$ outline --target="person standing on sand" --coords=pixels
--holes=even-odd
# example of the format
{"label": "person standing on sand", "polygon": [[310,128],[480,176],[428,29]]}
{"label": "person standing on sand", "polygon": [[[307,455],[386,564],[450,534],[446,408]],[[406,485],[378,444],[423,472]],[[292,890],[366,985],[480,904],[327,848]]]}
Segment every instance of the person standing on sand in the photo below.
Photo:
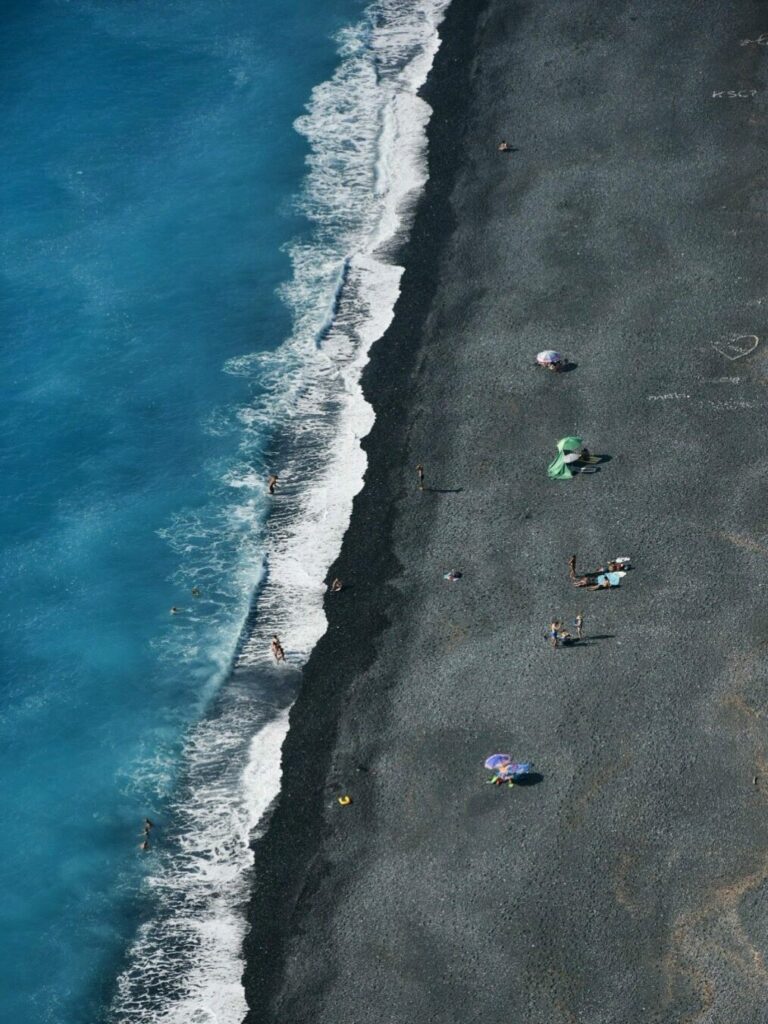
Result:
{"label": "person standing on sand", "polygon": [[273,635],[271,643],[271,652],[275,659],[276,663],[285,662],[285,654],[283,648],[277,635]]}
{"label": "person standing on sand", "polygon": [[552,620],[549,629],[549,637],[552,648],[555,649],[558,647],[558,642],[559,634],[562,623],[558,620]]}
{"label": "person standing on sand", "polygon": [[277,474],[273,474],[268,477],[267,486],[268,484],[268,491],[270,495],[274,495],[279,478]]}
{"label": "person standing on sand", "polygon": [[424,468],[422,464],[418,464],[416,467],[416,470],[418,482],[418,489],[422,491],[424,490]]}
{"label": "person standing on sand", "polygon": [[575,620],[575,626],[578,640],[582,640],[583,636],[582,635],[584,620],[584,616],[582,611],[577,613]]}
{"label": "person standing on sand", "polygon": [[569,556],[568,563],[568,574],[571,581],[574,581],[576,578],[576,554]]}

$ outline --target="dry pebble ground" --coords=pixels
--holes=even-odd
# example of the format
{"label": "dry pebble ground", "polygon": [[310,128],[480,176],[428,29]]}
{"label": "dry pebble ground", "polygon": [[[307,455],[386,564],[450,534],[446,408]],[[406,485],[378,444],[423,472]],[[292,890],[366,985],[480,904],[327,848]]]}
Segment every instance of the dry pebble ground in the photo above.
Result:
{"label": "dry pebble ground", "polygon": [[[246,982],[254,1020],[322,1024],[472,1024],[500,1020],[531,1024],[754,1024],[765,1016],[768,855],[768,758],[766,729],[768,382],[765,131],[768,124],[768,48],[755,40],[768,25],[760,3],[453,2],[430,86],[432,175],[407,254],[403,296],[393,327],[375,352],[366,385],[377,410],[368,477],[336,573],[355,584],[331,610],[331,628],[310,665],[284,757],[292,776],[258,861]],[[545,476],[557,439],[572,432],[607,459],[596,474],[554,483]],[[571,588],[566,559],[574,550],[585,569],[628,554],[636,565],[615,591],[592,594]],[[483,759],[497,749],[536,763],[540,781],[512,789],[484,786]],[[552,651],[543,636],[553,615],[571,622],[580,608],[586,615],[584,646]],[[555,375],[533,368],[535,352],[553,346],[575,359],[574,371]],[[417,491],[413,466],[425,463],[427,490]],[[497,154],[499,137],[510,139],[516,152]],[[455,566],[464,576],[451,585],[441,575]],[[348,790],[354,803],[341,810],[335,796]]]}

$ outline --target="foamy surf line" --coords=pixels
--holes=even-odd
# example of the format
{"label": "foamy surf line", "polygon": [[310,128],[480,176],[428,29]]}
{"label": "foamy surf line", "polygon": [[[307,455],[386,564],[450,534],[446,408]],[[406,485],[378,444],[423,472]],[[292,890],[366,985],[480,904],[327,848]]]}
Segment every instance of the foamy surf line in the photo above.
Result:
{"label": "foamy surf line", "polygon": [[[379,0],[367,9],[363,21],[339,34],[340,63],[332,79],[317,87],[296,127],[311,143],[306,184],[299,203],[315,227],[309,240],[290,248],[294,276],[281,292],[293,315],[293,335],[275,352],[230,360],[225,372],[255,377],[267,397],[237,412],[242,434],[237,471],[230,467],[225,482],[241,491],[263,486],[253,471],[254,438],[267,428],[278,437],[280,492],[263,532],[265,572],[236,655],[235,670],[220,695],[216,715],[203,720],[187,737],[182,784],[172,810],[173,826],[147,886],[156,914],[140,929],[118,983],[109,1018],[114,1023],[156,1022],[164,1024],[240,1024],[247,1012],[242,984],[245,913],[252,861],[250,846],[280,788],[280,751],[288,726],[287,710],[269,692],[281,675],[270,663],[269,638],[275,631],[282,637],[290,667],[300,669],[328,625],[323,610],[324,578],[338,555],[350,519],[353,499],[362,487],[367,462],[359,442],[373,426],[373,411],[363,397],[360,380],[372,344],[382,336],[391,322],[403,271],[388,258],[410,227],[413,209],[427,178],[426,128],[432,109],[418,97],[439,47],[438,27],[450,0]],[[258,677],[264,678],[263,692],[253,692]]]}

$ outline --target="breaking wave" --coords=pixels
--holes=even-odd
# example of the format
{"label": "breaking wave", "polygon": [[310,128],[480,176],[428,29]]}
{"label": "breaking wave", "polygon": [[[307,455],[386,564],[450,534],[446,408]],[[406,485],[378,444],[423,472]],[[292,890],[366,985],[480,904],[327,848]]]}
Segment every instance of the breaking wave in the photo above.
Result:
{"label": "breaking wave", "polygon": [[[165,534],[180,556],[179,582],[186,585],[203,577],[212,602],[205,625],[173,636],[193,645],[208,644],[220,654],[211,658],[211,695],[219,688],[211,711],[188,735],[163,843],[146,876],[149,918],[141,925],[120,977],[109,1018],[114,1024],[239,1024],[247,1011],[241,981],[252,855],[250,848],[280,787],[280,752],[299,670],[326,627],[323,604],[325,574],[337,556],[367,464],[359,443],[373,425],[373,412],[362,396],[360,378],[370,347],[390,324],[403,270],[390,259],[409,227],[413,208],[427,178],[426,129],[431,109],[418,95],[439,47],[438,26],[450,0],[376,0],[359,23],[338,35],[340,62],[333,78],[315,88],[296,129],[309,141],[308,172],[299,204],[313,227],[309,237],[289,246],[293,275],[280,292],[292,315],[293,335],[274,351],[232,358],[223,369],[252,381],[256,398],[246,406],[212,415],[210,429],[218,433],[237,431],[239,449],[234,463],[214,469],[221,498],[219,519],[200,525],[192,513],[180,515]],[[232,596],[251,607],[233,657]],[[278,670],[269,663],[269,636],[276,631],[283,639],[289,665]],[[266,472],[279,464],[278,496],[270,505],[263,490]],[[175,646],[167,656],[182,656]]]}

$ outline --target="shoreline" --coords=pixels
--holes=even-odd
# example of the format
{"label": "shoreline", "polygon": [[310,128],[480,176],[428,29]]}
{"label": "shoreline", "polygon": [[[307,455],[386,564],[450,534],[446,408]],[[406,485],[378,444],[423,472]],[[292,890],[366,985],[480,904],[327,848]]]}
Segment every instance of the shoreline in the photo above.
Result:
{"label": "shoreline", "polygon": [[[284,784],[265,838],[257,841],[244,981],[250,1021],[375,1024],[396,1020],[485,1021],[511,1015],[526,1022],[719,1020],[747,1024],[759,1018],[764,994],[766,917],[759,898],[768,884],[768,827],[764,822],[768,743],[764,727],[763,496],[766,361],[762,350],[740,350],[734,337],[759,336],[764,222],[760,219],[765,63],[739,39],[758,35],[759,9],[595,8],[585,0],[563,9],[454,0],[441,27],[442,44],[423,95],[430,104],[430,175],[403,258],[405,273],[393,324],[373,350],[362,382],[377,419],[365,444],[369,467],[333,574],[352,584],[346,594],[326,600],[329,628],[310,658],[283,751]],[[614,594],[574,593],[564,571],[572,551],[587,568],[618,554],[632,556],[634,569]],[[557,438],[572,433],[608,457],[597,474],[559,483],[545,477]],[[483,757],[506,749],[535,765],[541,784],[501,791],[484,785]],[[551,651],[541,638],[552,615],[570,617],[584,607],[588,642],[574,650]],[[556,342],[578,364],[573,374],[551,375],[532,369],[533,355]],[[415,463],[425,463],[428,492],[416,492]],[[730,107],[716,93],[731,81],[740,88]],[[440,574],[453,566],[465,573],[459,584],[445,585]],[[502,130],[516,150],[507,156],[494,152]],[[335,797],[348,790],[354,805],[340,809]]]}
{"label": "shoreline", "polygon": [[[283,748],[281,788],[265,834],[254,843],[253,891],[248,914],[249,930],[244,943],[246,961],[244,984],[249,1009],[245,1024],[265,1018],[265,1008],[276,994],[281,978],[280,951],[291,926],[283,914],[287,893],[300,893],[313,885],[306,868],[318,854],[322,840],[329,784],[324,774],[333,774],[333,733],[351,692],[337,683],[341,676],[352,679],[364,673],[375,657],[375,642],[389,620],[381,602],[382,592],[399,573],[387,537],[391,529],[391,498],[401,493],[401,466],[389,464],[393,442],[405,448],[409,404],[421,348],[414,340],[430,309],[430,295],[438,286],[436,271],[429,261],[429,249],[438,249],[451,232],[439,220],[452,217],[447,201],[456,168],[448,158],[435,170],[435,149],[450,150],[450,129],[437,121],[448,75],[452,77],[453,103],[460,94],[469,67],[454,68],[463,60],[468,65],[469,46],[461,36],[478,15],[470,11],[472,0],[453,0],[439,29],[441,44],[425,85],[418,94],[434,109],[427,130],[430,175],[418,203],[409,237],[392,258],[392,263],[405,267],[392,324],[372,347],[361,381],[365,399],[374,408],[375,424],[361,443],[367,459],[364,488],[354,499],[352,514],[339,557],[329,570],[328,580],[338,576],[351,584],[344,594],[326,598],[324,606],[329,625],[305,664],[299,693],[291,709],[289,728]],[[408,393],[403,396],[402,377],[409,379]],[[361,637],[360,621],[366,621],[365,637]],[[307,751],[312,750],[312,768],[308,765]]]}

